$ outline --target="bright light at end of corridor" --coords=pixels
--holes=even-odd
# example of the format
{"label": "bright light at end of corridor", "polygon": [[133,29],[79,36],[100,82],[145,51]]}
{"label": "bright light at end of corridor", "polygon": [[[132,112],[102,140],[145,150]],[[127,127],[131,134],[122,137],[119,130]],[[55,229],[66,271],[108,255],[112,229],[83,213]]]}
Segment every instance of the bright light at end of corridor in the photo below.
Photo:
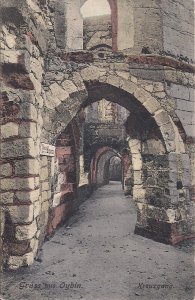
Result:
{"label": "bright light at end of corridor", "polygon": [[81,13],[83,17],[84,18],[94,16],[106,15],[111,14],[111,11],[110,6],[107,0],[89,0],[82,6],[81,11]]}

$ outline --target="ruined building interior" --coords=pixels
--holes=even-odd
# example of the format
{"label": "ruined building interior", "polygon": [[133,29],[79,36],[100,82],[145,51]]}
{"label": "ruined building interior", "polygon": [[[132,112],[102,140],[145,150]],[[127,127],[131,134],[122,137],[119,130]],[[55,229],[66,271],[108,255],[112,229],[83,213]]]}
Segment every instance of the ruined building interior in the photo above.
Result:
{"label": "ruined building interior", "polygon": [[1,190],[0,206],[1,220],[1,232],[0,241],[2,270],[16,270],[32,266],[45,242],[55,235],[57,231],[95,191],[112,181],[121,183],[124,195],[135,205],[137,214],[133,234],[161,243],[173,245],[195,238],[194,212],[195,190],[195,154],[194,143],[195,139],[194,94],[194,0],[103,0],[99,1],[89,0],[1,0],[1,140],[0,180]]}

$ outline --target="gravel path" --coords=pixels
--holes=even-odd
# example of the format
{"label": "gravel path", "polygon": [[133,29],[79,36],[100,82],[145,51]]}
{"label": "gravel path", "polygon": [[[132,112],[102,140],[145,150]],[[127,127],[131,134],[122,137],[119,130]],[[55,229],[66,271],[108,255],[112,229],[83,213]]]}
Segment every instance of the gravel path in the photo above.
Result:
{"label": "gravel path", "polygon": [[193,275],[193,242],[186,242],[176,247],[161,244],[134,234],[136,215],[134,204],[132,199],[124,196],[120,184],[111,182],[110,184],[99,189],[82,205],[77,213],[69,220],[69,226],[61,227],[52,239],[44,244],[40,261],[35,263],[32,267],[18,271],[5,273],[2,286],[2,299],[17,300],[43,300],[48,299],[57,300],[76,299],[91,300],[133,300],[137,299],[152,300],[193,300],[193,285],[195,281]]}

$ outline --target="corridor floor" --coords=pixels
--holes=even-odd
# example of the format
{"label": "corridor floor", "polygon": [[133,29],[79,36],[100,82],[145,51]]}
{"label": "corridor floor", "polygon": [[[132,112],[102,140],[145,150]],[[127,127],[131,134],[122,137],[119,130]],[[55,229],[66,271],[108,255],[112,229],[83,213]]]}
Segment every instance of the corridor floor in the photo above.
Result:
{"label": "corridor floor", "polygon": [[81,206],[79,210],[69,221],[69,225],[60,228],[52,239],[43,245],[41,259],[31,267],[18,271],[11,271],[4,274],[1,291],[2,299],[9,300],[35,300],[49,299],[56,300],[76,299],[91,300],[133,300],[137,299],[164,300],[193,300],[193,282],[195,282],[193,275],[193,242],[188,241],[176,247],[162,244],[134,234],[134,228],[136,220],[136,213],[133,200],[124,196],[120,183],[112,182],[108,185],[100,188],[85,202]]}

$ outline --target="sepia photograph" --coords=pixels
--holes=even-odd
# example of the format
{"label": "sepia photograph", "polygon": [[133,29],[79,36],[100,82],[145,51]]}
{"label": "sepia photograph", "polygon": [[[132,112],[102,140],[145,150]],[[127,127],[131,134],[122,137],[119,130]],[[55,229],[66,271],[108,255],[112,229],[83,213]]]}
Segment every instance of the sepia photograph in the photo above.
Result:
{"label": "sepia photograph", "polygon": [[195,0],[0,0],[0,7],[0,300],[184,300],[195,300],[195,54]]}

